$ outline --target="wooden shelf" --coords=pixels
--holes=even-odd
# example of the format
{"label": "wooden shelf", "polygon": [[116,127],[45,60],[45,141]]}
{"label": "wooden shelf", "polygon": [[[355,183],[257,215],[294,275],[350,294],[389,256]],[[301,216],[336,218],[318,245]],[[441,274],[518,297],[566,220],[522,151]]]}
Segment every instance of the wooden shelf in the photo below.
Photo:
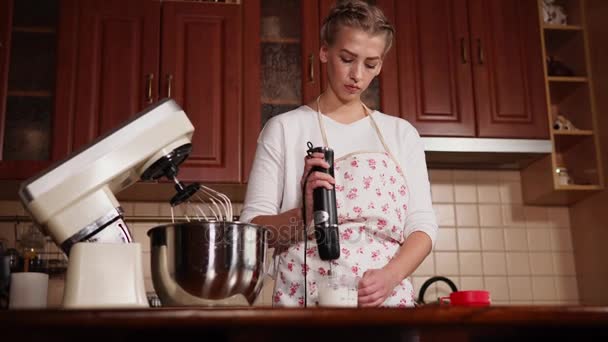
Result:
{"label": "wooden shelf", "polygon": [[300,39],[296,38],[274,38],[262,37],[261,39],[261,43],[265,43],[284,44],[300,44]]}
{"label": "wooden shelf", "polygon": [[556,189],[558,190],[575,191],[598,191],[604,189],[599,185],[584,185],[572,184],[570,185],[558,185]]}
{"label": "wooden shelf", "polygon": [[50,91],[8,91],[7,94],[8,96],[19,97],[52,97],[53,93]]}
{"label": "wooden shelf", "polygon": [[43,27],[27,26],[16,26],[12,28],[13,33],[14,32],[29,33],[36,33],[55,34],[57,30],[53,27],[47,27],[41,26]]}
{"label": "wooden shelf", "polygon": [[588,78],[586,77],[572,77],[552,76],[548,76],[547,78],[549,82],[563,82],[580,83],[584,83],[588,82]]}
{"label": "wooden shelf", "polygon": [[594,134],[593,131],[589,130],[553,130],[553,135],[560,136],[591,136]]}
{"label": "wooden shelf", "polygon": [[577,25],[565,25],[547,24],[543,24],[542,27],[545,30],[566,31],[582,31],[584,27]]}

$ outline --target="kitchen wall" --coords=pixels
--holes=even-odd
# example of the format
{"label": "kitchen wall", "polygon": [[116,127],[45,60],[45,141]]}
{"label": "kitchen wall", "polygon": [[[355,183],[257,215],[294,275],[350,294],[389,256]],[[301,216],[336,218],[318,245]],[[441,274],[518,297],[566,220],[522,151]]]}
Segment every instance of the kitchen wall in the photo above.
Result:
{"label": "kitchen wall", "polygon": [[[520,176],[518,171],[430,170],[433,200],[440,227],[439,238],[433,252],[411,277],[417,294],[422,283],[431,276],[442,275],[454,281],[459,289],[485,289],[490,290],[494,304],[534,305],[549,304],[579,304],[570,226],[569,209],[565,207],[541,207],[527,206],[522,203]],[[122,202],[127,216],[162,216],[170,220],[171,215],[169,205],[162,203],[138,202]],[[146,290],[153,291],[150,275],[150,255],[147,231],[155,223],[129,223],[136,241],[142,242]],[[63,281],[60,277],[50,281],[49,304],[56,307],[61,301]],[[451,291],[445,283],[432,285],[426,293],[425,300],[431,302]],[[18,202],[0,202],[0,216],[11,215],[25,215]],[[256,305],[270,305],[273,282],[269,277]],[[0,223],[0,237],[14,244],[14,223]],[[240,212],[241,205],[235,205],[235,212]]]}

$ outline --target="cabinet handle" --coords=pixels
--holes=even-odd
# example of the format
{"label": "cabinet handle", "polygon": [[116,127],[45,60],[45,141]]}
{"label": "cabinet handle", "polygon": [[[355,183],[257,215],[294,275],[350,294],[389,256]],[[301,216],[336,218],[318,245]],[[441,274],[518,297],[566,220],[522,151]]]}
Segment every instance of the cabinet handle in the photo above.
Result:
{"label": "cabinet handle", "polygon": [[461,58],[462,64],[466,64],[468,63],[468,59],[466,47],[466,43],[465,38],[461,38],[460,42],[461,46]]}
{"label": "cabinet handle", "polygon": [[484,50],[482,44],[481,39],[478,38],[477,40],[478,50],[478,56],[479,64],[482,65],[485,63],[485,57]]}
{"label": "cabinet handle", "polygon": [[310,54],[308,60],[309,58],[309,82],[314,83],[315,74],[314,73],[314,54]]}
{"label": "cabinet handle", "polygon": [[146,95],[146,99],[147,103],[152,103],[153,101],[152,87],[152,83],[154,76],[154,74],[147,74],[146,77],[146,90],[147,88]]}
{"label": "cabinet handle", "polygon": [[167,76],[167,97],[169,98],[171,97],[172,89],[172,84],[173,76],[174,75],[170,74],[168,75]]}

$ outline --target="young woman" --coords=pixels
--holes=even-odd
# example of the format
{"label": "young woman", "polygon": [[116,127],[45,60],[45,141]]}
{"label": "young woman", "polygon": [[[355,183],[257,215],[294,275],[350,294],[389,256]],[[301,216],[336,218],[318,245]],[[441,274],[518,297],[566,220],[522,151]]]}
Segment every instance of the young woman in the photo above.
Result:
{"label": "young woman", "polygon": [[[277,306],[295,306],[314,305],[318,299],[318,285],[329,269],[329,263],[318,258],[316,240],[308,233],[307,250],[304,252],[302,207],[305,203],[306,223],[312,222],[312,192],[316,187],[335,188],[338,210],[341,253],[339,259],[332,261],[332,272],[360,277],[358,285],[358,305],[363,307],[390,306],[408,307],[414,305],[414,292],[408,278],[431,251],[438,229],[430,198],[430,189],[422,142],[416,130],[405,120],[368,109],[361,101],[361,95],[381,70],[383,59],[392,44],[394,29],[379,9],[359,0],[341,2],[331,10],[321,29],[320,61],[327,65],[327,88],[315,101],[270,119],[261,132],[247,190],[241,221],[262,225],[270,230],[270,246],[275,248],[273,275],[275,280],[273,304]],[[329,167],[320,154],[306,155],[308,140],[315,146],[328,146],[334,150],[335,179],[324,173],[314,172],[305,178],[313,166]]]}

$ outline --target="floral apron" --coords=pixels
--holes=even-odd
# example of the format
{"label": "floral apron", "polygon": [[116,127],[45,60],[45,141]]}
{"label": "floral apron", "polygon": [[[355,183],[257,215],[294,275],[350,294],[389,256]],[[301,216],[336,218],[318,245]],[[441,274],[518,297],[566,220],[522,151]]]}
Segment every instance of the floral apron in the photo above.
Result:
{"label": "floral apron", "polygon": [[[384,147],[384,151],[369,152],[365,151],[355,152],[339,158],[334,161],[336,199],[337,203],[341,253],[339,259],[331,261],[333,274],[350,274],[361,278],[366,270],[382,268],[395,256],[404,240],[404,227],[409,194],[405,177],[399,165],[388,148],[373,117],[367,114]],[[304,306],[304,272],[307,272],[307,305],[314,306],[318,300],[318,287],[321,278],[326,277],[329,269],[329,262],[320,259],[317,252],[316,239],[308,237],[305,264],[304,259],[304,241],[291,246],[277,256],[275,286],[272,300],[274,306]],[[397,286],[381,306],[388,307],[414,307],[414,292],[411,282],[406,278]],[[317,114],[325,146],[327,146],[327,139],[322,117],[319,111]]]}

